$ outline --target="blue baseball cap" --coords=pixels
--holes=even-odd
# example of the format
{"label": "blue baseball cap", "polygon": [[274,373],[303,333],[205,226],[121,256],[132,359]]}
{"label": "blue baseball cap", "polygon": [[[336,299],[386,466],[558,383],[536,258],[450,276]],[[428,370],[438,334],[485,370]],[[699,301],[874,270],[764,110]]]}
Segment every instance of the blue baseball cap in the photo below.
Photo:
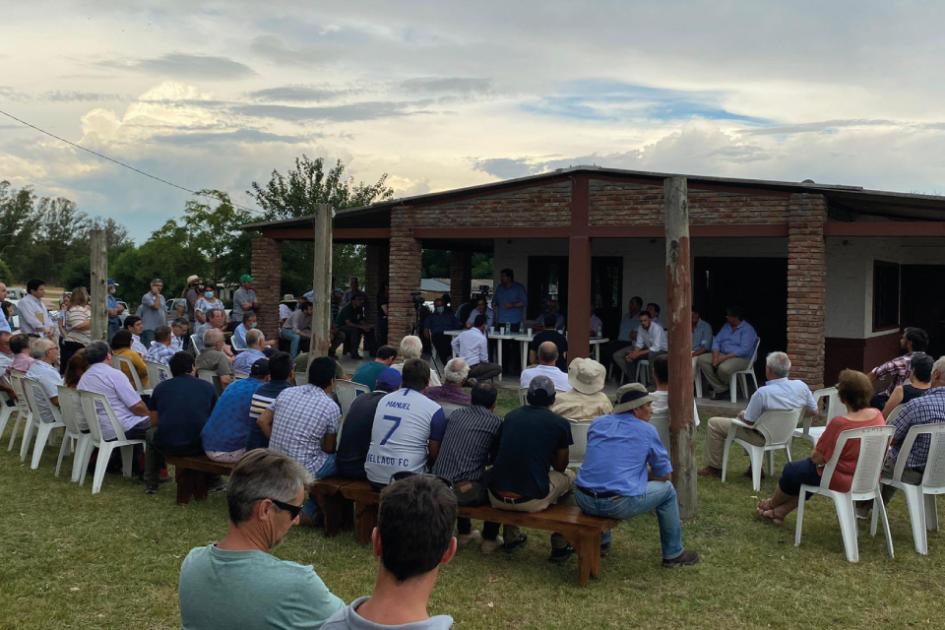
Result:
{"label": "blue baseball cap", "polygon": [[119,286],[119,285],[115,280],[114,278],[108,278],[107,281],[107,285],[110,286]]}
{"label": "blue baseball cap", "polygon": [[390,367],[388,367],[381,371],[376,380],[375,389],[389,392],[393,392],[400,388],[402,380],[402,373]]}

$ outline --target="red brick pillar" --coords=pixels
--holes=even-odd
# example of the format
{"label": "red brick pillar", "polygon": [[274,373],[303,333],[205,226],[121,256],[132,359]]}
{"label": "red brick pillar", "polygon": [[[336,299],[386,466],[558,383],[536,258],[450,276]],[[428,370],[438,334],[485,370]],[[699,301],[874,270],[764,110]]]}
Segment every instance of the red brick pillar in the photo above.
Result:
{"label": "red brick pillar", "polygon": [[818,194],[792,194],[788,214],[789,225],[788,242],[787,311],[787,351],[793,363],[792,377],[804,380],[813,389],[822,388],[824,373],[825,299],[826,273],[826,252],[824,232],[827,211],[825,198]]}
{"label": "red brick pillar", "polygon": [[391,209],[391,229],[389,263],[389,320],[388,343],[396,348],[402,338],[410,333],[415,321],[415,310],[410,293],[419,290],[421,277],[421,242],[414,238],[410,224],[411,209],[406,206],[399,206]]}
{"label": "red brick pillar", "polygon": [[365,248],[365,267],[364,290],[368,293],[370,306],[368,320],[372,325],[376,323],[378,303],[377,298],[383,282],[387,281],[389,272],[388,267],[389,249],[387,244],[367,244]]}
{"label": "red brick pillar", "polygon": [[467,251],[450,251],[450,294],[454,311],[462,304],[468,301],[470,297],[471,283],[471,252]]}
{"label": "red brick pillar", "polygon": [[277,337],[279,324],[278,307],[281,296],[281,254],[279,241],[261,236],[252,240],[251,269],[259,306],[257,312],[258,328],[263,331],[267,339],[273,339]]}

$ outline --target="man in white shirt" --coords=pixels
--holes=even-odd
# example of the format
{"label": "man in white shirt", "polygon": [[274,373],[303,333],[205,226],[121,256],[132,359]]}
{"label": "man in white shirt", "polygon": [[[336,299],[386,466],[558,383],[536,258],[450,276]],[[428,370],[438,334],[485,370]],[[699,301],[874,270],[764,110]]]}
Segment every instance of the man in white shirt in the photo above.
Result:
{"label": "man in white shirt", "polygon": [[626,377],[635,378],[639,360],[650,360],[659,353],[664,353],[668,350],[666,332],[659,323],[652,319],[648,311],[642,311],[639,315],[640,324],[637,333],[634,349],[622,356],[618,353],[613,358]]}
{"label": "man in white shirt", "polygon": [[550,378],[554,384],[556,391],[561,392],[571,391],[572,387],[568,381],[568,375],[557,367],[558,353],[557,346],[551,341],[545,341],[539,345],[537,355],[538,365],[523,370],[520,377],[520,387],[524,389],[528,387],[532,379],[539,375],[544,375]]}
{"label": "man in white shirt", "polygon": [[476,316],[472,327],[456,336],[451,343],[454,357],[462,357],[470,368],[469,377],[479,379],[491,379],[501,374],[502,368],[497,364],[488,362],[488,343],[485,335],[486,317],[481,314]]}
{"label": "man in white shirt", "polygon": [[[771,352],[766,359],[766,384],[758,389],[752,396],[746,409],[739,413],[738,419],[749,424],[754,424],[764,412],[771,410],[782,410],[801,409],[809,415],[816,415],[818,410],[810,389],[803,381],[788,378],[792,363],[785,352]],[[702,476],[721,476],[721,469],[724,443],[733,419],[721,417],[714,417],[709,420],[705,444],[706,452],[706,466],[698,472]],[[760,433],[753,429],[738,428],[737,437],[756,445],[764,445],[764,439]]]}
{"label": "man in white shirt", "polygon": [[20,332],[24,334],[50,338],[55,338],[57,334],[57,325],[42,300],[45,295],[45,284],[43,280],[33,279],[26,284],[28,295],[21,299],[17,305],[19,316]]}

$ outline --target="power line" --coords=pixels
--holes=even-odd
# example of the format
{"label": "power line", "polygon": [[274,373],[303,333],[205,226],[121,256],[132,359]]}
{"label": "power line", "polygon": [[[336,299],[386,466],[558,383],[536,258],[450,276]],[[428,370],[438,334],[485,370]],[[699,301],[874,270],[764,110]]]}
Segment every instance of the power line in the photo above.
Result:
{"label": "power line", "polygon": [[[218,197],[193,190],[142,170],[134,166],[94,150],[82,146],[76,143],[52,133],[0,109],[1,114],[23,125],[80,150],[134,172],[158,182],[189,193],[193,195],[219,201]],[[257,208],[250,208],[230,201],[233,206],[254,213],[262,211]]]}

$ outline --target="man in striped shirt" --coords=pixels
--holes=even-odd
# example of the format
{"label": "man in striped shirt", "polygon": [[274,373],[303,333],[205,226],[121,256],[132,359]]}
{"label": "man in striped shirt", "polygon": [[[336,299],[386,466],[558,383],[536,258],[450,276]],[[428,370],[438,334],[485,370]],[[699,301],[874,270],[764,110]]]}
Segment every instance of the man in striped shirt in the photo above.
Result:
{"label": "man in striped shirt", "polygon": [[[494,414],[497,396],[497,390],[489,383],[480,383],[471,391],[471,406],[458,409],[449,416],[439,453],[432,469],[433,474],[451,480],[459,505],[483,505],[489,502],[486,486],[483,480],[486,465],[493,461],[498,447],[497,435],[502,422],[501,418]],[[481,550],[488,553],[498,548],[499,523],[486,522],[483,528]],[[478,537],[478,532],[471,531],[471,521],[467,518],[459,518],[457,524],[460,544],[468,543]]]}
{"label": "man in striped shirt", "polygon": [[290,378],[293,374],[293,363],[289,353],[279,351],[273,353],[269,360],[270,380],[258,388],[251,399],[250,416],[253,423],[247,443],[247,450],[258,448],[268,448],[269,440],[263,433],[258,425],[258,420],[263,411],[270,410],[278,395],[284,390],[293,386]]}

